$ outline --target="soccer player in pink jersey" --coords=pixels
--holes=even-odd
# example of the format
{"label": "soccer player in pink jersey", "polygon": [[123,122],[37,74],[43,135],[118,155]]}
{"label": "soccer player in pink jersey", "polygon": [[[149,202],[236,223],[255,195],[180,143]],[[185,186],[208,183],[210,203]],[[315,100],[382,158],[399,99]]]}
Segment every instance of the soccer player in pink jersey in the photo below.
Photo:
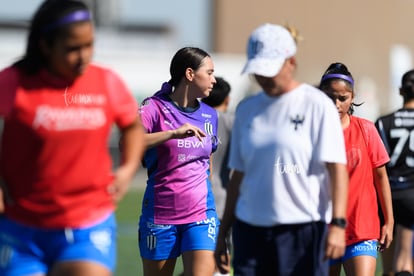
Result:
{"label": "soccer player in pink jersey", "polygon": [[[66,276],[112,275],[115,268],[116,254],[116,225],[114,215],[115,205],[125,194],[138,166],[144,150],[143,130],[136,112],[137,103],[121,79],[109,69],[91,63],[94,46],[94,28],[90,11],[81,0],[47,0],[42,3],[31,21],[26,52],[20,60],[0,72],[0,115],[4,122],[0,159],[1,199],[0,204],[3,214],[0,218],[0,275],[7,276],[30,275]],[[124,137],[124,150],[120,166],[113,172],[108,146],[108,137],[113,123],[119,127]]]}
{"label": "soccer player in pink jersey", "polygon": [[139,244],[145,276],[169,276],[173,274],[177,257],[182,256],[185,275],[212,276],[215,269],[214,254],[219,221],[216,212],[210,179],[210,157],[218,146],[217,129],[217,110],[198,100],[209,95],[216,81],[214,75],[214,65],[210,55],[200,48],[192,47],[184,47],[177,51],[172,59],[170,68],[171,80],[163,84],[161,90],[145,100],[139,110],[146,133],[147,149],[144,158],[144,164],[148,171],[147,185],[142,204],[142,212],[139,223]]}

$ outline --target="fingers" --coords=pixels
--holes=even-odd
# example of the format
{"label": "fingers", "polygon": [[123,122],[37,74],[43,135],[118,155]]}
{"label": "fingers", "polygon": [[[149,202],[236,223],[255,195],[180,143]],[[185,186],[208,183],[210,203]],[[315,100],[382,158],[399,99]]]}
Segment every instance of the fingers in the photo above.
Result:
{"label": "fingers", "polygon": [[226,274],[230,272],[230,256],[227,252],[221,251],[223,252],[219,252],[215,253],[215,258],[217,267],[222,274]]}
{"label": "fingers", "polygon": [[186,136],[189,137],[194,136],[200,141],[202,141],[202,138],[206,136],[206,134],[199,129],[194,127],[194,129],[188,129],[186,132]]}
{"label": "fingers", "polygon": [[343,247],[341,247],[329,245],[326,247],[325,254],[325,260],[328,259],[335,259],[339,258],[343,256],[345,252],[345,248]]}
{"label": "fingers", "polygon": [[123,186],[119,186],[115,184],[114,184],[107,186],[107,191],[109,195],[111,195],[112,198],[114,202],[119,202],[123,197],[127,191],[128,190],[121,187]]}
{"label": "fingers", "polygon": [[198,140],[202,141],[202,138],[207,136],[206,135],[201,129],[188,123],[186,123],[177,129],[179,136],[179,138],[183,138],[195,136]]}

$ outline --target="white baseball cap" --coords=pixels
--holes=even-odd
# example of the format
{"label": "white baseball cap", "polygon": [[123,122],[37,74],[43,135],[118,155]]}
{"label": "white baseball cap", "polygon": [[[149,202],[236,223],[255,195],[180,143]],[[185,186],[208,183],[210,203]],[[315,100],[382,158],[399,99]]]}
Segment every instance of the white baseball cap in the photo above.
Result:
{"label": "white baseball cap", "polygon": [[266,77],[272,77],[278,74],[286,59],[290,58],[296,54],[296,44],[290,32],[283,26],[267,23],[260,26],[252,32],[249,38],[247,48],[247,62],[242,71],[244,73],[254,74]]}

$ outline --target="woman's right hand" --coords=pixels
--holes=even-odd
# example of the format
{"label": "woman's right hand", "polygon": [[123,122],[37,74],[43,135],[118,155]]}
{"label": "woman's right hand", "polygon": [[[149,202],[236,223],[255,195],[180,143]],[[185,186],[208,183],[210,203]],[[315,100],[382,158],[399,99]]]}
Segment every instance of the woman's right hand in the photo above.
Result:
{"label": "woman's right hand", "polygon": [[198,140],[202,141],[202,138],[207,136],[206,135],[201,129],[188,123],[186,123],[181,126],[173,131],[173,138],[180,139],[195,136]]}

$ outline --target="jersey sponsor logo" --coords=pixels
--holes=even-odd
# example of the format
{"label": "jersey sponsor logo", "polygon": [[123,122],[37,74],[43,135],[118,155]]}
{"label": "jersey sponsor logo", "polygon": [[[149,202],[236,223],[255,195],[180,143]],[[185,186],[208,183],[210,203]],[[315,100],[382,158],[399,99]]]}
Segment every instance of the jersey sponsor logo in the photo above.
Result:
{"label": "jersey sponsor logo", "polygon": [[73,105],[71,104],[80,105],[102,105],[106,103],[106,97],[103,95],[98,94],[80,93],[68,93],[68,88],[66,88],[64,94],[64,99],[66,106]]}
{"label": "jersey sponsor logo", "polygon": [[203,113],[200,115],[205,118],[212,118],[212,115],[211,114]]}
{"label": "jersey sponsor logo", "polygon": [[280,157],[278,157],[277,156],[276,161],[274,166],[276,167],[276,172],[280,174],[301,174],[301,168],[296,164],[289,164],[283,163],[280,161]]}
{"label": "jersey sponsor logo", "polygon": [[193,160],[201,158],[199,156],[188,154],[178,154],[177,158],[179,162],[184,162]]}
{"label": "jersey sponsor logo", "polygon": [[202,142],[206,139],[204,137],[203,141],[201,141],[194,139],[178,139],[177,142],[177,147],[180,148],[204,148],[204,143]]}
{"label": "jersey sponsor logo", "polygon": [[106,123],[106,116],[102,108],[96,108],[92,107],[88,108],[82,107],[68,107],[64,108],[58,107],[53,107],[46,105],[41,105],[36,109],[35,116],[32,126],[36,129],[42,127],[49,130],[61,131],[70,130],[75,130],[96,129],[105,125]]}

